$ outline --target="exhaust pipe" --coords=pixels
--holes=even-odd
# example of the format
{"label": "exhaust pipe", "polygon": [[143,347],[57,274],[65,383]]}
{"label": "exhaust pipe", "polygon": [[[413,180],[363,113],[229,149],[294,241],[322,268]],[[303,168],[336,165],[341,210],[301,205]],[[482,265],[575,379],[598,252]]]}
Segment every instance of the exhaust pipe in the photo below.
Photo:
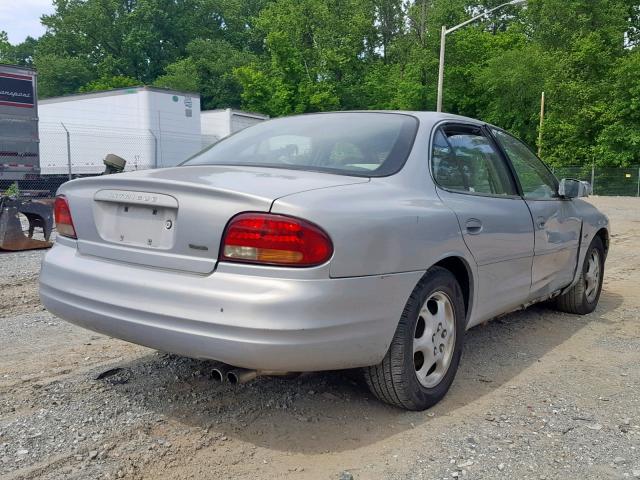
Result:
{"label": "exhaust pipe", "polygon": [[216,381],[223,382],[227,380],[227,376],[228,372],[233,368],[225,363],[217,362],[211,372],[211,378]]}
{"label": "exhaust pipe", "polygon": [[299,374],[287,371],[256,370],[239,368],[235,368],[228,371],[226,375],[226,380],[235,385],[249,382],[259,377],[268,376],[279,376],[283,377],[290,376],[295,376]]}
{"label": "exhaust pipe", "polygon": [[258,377],[258,371],[238,368],[239,369],[233,369],[228,371],[226,377],[228,381],[232,384],[243,384],[253,380]]}

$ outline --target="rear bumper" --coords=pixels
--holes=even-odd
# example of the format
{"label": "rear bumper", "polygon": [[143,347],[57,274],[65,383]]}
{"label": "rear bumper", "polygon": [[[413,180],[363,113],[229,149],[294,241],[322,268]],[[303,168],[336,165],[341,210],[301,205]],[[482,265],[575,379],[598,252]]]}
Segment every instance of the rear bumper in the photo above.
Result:
{"label": "rear bumper", "polygon": [[238,367],[288,371],[308,371],[351,368],[379,363],[387,351],[407,299],[424,272],[417,272],[380,276],[339,279],[287,279],[219,272],[206,276],[166,271],[105,260],[80,254],[71,246],[57,244],[44,258],[40,280],[40,296],[45,307],[54,314],[72,323],[114,337],[160,350],[197,358],[218,360]]}

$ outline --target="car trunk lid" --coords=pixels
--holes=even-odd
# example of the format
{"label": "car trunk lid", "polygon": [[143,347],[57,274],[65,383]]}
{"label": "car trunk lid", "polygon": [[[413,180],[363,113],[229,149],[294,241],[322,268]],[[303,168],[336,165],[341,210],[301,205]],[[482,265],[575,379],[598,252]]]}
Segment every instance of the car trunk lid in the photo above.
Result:
{"label": "car trunk lid", "polygon": [[114,260],[154,267],[181,270],[202,274],[214,271],[223,232],[230,218],[239,213],[250,211],[268,212],[277,198],[305,191],[355,183],[367,182],[369,178],[363,178],[293,170],[252,167],[210,166],[193,166],[135,172],[78,180],[63,185],[59,192],[68,198],[78,238],[78,248],[81,253]]}

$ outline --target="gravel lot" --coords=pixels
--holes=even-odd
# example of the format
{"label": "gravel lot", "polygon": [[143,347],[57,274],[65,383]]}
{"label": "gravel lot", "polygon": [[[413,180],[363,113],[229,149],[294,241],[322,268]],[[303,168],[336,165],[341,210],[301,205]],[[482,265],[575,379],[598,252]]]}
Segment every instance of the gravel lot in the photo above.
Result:
{"label": "gravel lot", "polygon": [[74,327],[44,311],[37,298],[37,278],[43,251],[0,254],[0,477],[6,479],[117,479],[195,478],[392,479],[511,478],[524,479],[601,479],[640,478],[640,199],[595,197],[592,201],[610,216],[614,233],[600,306],[595,313],[584,317],[561,314],[540,305],[468,331],[465,355],[453,388],[443,402],[426,413],[405,412],[379,403],[366,391],[358,375],[352,372],[312,374],[293,379],[262,379],[239,387],[212,381],[209,363],[160,353]]}

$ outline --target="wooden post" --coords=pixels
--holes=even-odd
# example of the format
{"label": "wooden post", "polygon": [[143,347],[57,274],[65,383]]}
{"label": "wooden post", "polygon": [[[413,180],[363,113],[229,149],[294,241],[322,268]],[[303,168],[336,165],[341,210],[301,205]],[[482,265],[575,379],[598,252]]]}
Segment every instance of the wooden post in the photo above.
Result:
{"label": "wooden post", "polygon": [[542,92],[541,97],[540,121],[539,127],[538,146],[538,157],[542,157],[542,145],[543,135],[542,131],[544,123],[545,107],[545,92]]}

